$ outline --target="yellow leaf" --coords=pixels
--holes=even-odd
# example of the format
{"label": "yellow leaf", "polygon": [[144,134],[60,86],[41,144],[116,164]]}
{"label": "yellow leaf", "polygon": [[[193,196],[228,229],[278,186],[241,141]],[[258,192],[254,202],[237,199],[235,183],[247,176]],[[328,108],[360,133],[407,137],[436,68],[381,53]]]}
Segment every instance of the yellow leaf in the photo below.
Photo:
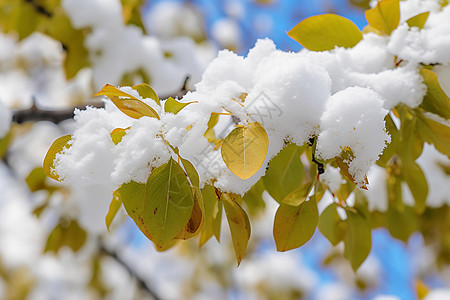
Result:
{"label": "yellow leaf", "polygon": [[54,167],[53,163],[55,158],[57,154],[70,147],[69,141],[71,141],[71,135],[65,135],[55,140],[48,150],[43,163],[43,168],[47,176],[57,181],[61,181],[58,175],[54,172]]}
{"label": "yellow leaf", "polygon": [[159,98],[156,93],[151,86],[145,83],[141,83],[143,84],[136,85],[132,87],[135,91],[136,90],[143,99],[148,99],[148,98],[152,99],[160,106],[161,106]]}
{"label": "yellow leaf", "polygon": [[417,27],[421,30],[424,26],[428,18],[430,12],[425,12],[423,13],[422,13],[410,18],[406,21],[409,27]]}
{"label": "yellow leaf", "polygon": [[246,213],[235,200],[233,196],[224,192],[222,199],[231,233],[234,248],[236,257],[239,265],[242,260],[244,255],[247,248],[248,241],[251,234],[251,230],[249,221],[248,217]]}
{"label": "yellow leaf", "polygon": [[400,20],[400,9],[399,0],[382,0],[378,2],[376,7],[365,12],[366,18],[370,26],[378,30],[382,33],[386,35],[390,35],[392,31],[398,27]]}
{"label": "yellow leaf", "polygon": [[[159,120],[160,118],[157,112],[151,107],[145,103],[133,96],[116,88],[108,84],[103,87],[101,91],[93,96],[105,96],[109,97],[112,102],[125,114],[132,118],[138,119],[144,116],[153,117]],[[118,97],[120,97],[127,97],[124,99]]]}
{"label": "yellow leaf", "polygon": [[450,99],[442,89],[439,82],[437,75],[433,71],[422,68],[421,70],[421,74],[427,87],[427,93],[424,98],[420,106],[427,111],[431,112],[440,116],[446,119],[450,119]]}
{"label": "yellow leaf", "polygon": [[119,192],[116,189],[113,194],[113,198],[110,204],[108,213],[107,214],[105,218],[105,220],[108,231],[110,230],[110,226],[116,215],[122,205],[122,200]]}
{"label": "yellow leaf", "polygon": [[183,108],[192,103],[196,103],[195,101],[191,102],[183,103],[178,101],[171,97],[169,97],[165,102],[164,107],[164,111],[168,113],[171,113],[176,114],[183,109]]}
{"label": "yellow leaf", "polygon": [[224,161],[227,166],[235,175],[244,180],[249,178],[255,174],[259,170],[263,163],[267,154],[269,142],[267,133],[262,125],[257,122],[248,123],[248,127],[239,127],[230,132],[223,141],[221,149],[221,154]]}
{"label": "yellow leaf", "polygon": [[124,135],[125,137],[126,131],[127,130],[131,128],[129,127],[124,129],[122,128],[116,128],[110,133],[113,143],[116,145],[121,142],[121,141]]}
{"label": "yellow leaf", "polygon": [[352,21],[338,15],[330,14],[324,14],[322,15],[312,16],[300,22],[292,29],[287,34],[306,48],[313,51],[322,51],[331,50],[338,46],[338,47],[353,48],[362,38],[362,33]]}

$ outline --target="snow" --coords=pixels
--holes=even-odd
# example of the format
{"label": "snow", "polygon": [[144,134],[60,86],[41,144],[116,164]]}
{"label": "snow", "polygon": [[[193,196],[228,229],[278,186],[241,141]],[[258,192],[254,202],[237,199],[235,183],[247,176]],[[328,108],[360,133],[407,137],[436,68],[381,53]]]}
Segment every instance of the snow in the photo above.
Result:
{"label": "snow", "polygon": [[12,114],[10,110],[7,108],[0,102],[0,141],[9,131],[9,130],[12,118]]}

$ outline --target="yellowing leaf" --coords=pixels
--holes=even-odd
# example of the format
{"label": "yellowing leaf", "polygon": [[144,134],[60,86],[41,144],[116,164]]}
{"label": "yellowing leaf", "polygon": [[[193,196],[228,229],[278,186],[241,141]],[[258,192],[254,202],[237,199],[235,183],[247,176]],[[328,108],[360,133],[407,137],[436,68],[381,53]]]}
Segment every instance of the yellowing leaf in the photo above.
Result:
{"label": "yellowing leaf", "polygon": [[406,21],[409,27],[417,27],[422,30],[428,18],[430,12],[424,12],[410,18]]}
{"label": "yellowing leaf", "polygon": [[120,192],[117,190],[115,191],[114,191],[112,200],[110,204],[108,212],[105,218],[105,222],[108,230],[109,232],[110,226],[116,215],[122,205],[122,200]]}
{"label": "yellowing leaf", "polygon": [[68,223],[63,221],[62,223],[57,225],[48,237],[48,238],[44,252],[52,251],[56,253],[64,246],[70,247],[75,253],[84,245],[87,236],[86,231],[81,228],[76,221],[73,220]]}
{"label": "yellowing leaf", "polygon": [[249,178],[255,174],[261,167],[267,154],[269,142],[268,136],[263,126],[257,122],[248,123],[248,127],[240,127],[236,128],[228,134],[223,141],[221,149],[221,154],[224,161],[227,166],[235,175],[244,180]]}
{"label": "yellowing leaf", "polygon": [[262,196],[265,189],[264,183],[262,178],[254,185],[253,185],[251,189],[245,193],[245,194],[242,198],[243,202],[246,206],[247,210],[248,211],[250,215],[255,215],[264,211],[265,205],[266,207],[265,202]]}
{"label": "yellowing leaf", "polygon": [[201,190],[204,202],[205,210],[205,224],[204,228],[200,234],[199,243],[199,248],[210,239],[214,233],[214,219],[218,212],[218,200],[215,191],[214,187],[208,184]]}
{"label": "yellowing leaf", "polygon": [[439,83],[438,77],[433,71],[425,69],[421,69],[421,73],[427,86],[427,93],[424,98],[420,106],[427,111],[431,112],[440,116],[446,119],[450,119],[450,99],[442,89]]}
{"label": "yellowing leaf", "polygon": [[192,188],[193,193],[194,197],[194,203],[191,215],[185,227],[176,237],[178,239],[182,239],[186,240],[195,236],[202,230],[205,223],[205,216],[203,199],[199,188]]}
{"label": "yellowing leaf", "polygon": [[320,231],[330,242],[334,247],[341,241],[342,241],[345,235],[345,223],[341,220],[337,211],[337,207],[336,203],[332,203],[323,211],[319,218],[318,227]]}
{"label": "yellowing leaf", "polygon": [[274,222],[273,233],[278,252],[279,251],[285,251],[297,248],[309,241],[313,235],[318,224],[318,218],[319,220],[317,204],[314,195],[310,200],[302,203],[298,206],[293,206],[281,203],[276,213]]}
{"label": "yellowing leaf", "polygon": [[176,114],[180,111],[185,107],[190,104],[196,102],[191,102],[183,103],[178,101],[171,97],[169,97],[165,102],[164,107],[164,111],[168,113],[171,113]]}
{"label": "yellowing leaf", "polygon": [[[125,114],[132,118],[138,119],[144,116],[153,117],[159,120],[160,118],[156,111],[151,107],[145,103],[131,95],[122,91],[108,84],[103,87],[101,91],[93,96],[101,96],[101,95],[109,97],[112,102]],[[128,97],[123,99],[118,97]]]}
{"label": "yellowing leaf", "polygon": [[300,22],[292,29],[287,34],[306,48],[313,51],[322,51],[331,50],[338,46],[338,47],[353,48],[362,38],[362,34],[356,25],[351,21],[338,15],[330,14],[324,14],[322,15],[312,16]]}
{"label": "yellowing leaf", "polygon": [[5,157],[8,151],[8,149],[12,141],[12,132],[11,130],[1,139],[0,140],[0,159]]}
{"label": "yellowing leaf", "polygon": [[194,205],[194,197],[188,179],[180,165],[171,158],[168,162],[157,168],[151,173],[146,184],[140,184],[132,181],[123,185],[119,188],[119,192],[122,198],[124,206],[128,214],[135,222],[140,229],[148,238],[154,242],[157,248],[164,248],[184,229],[191,216]]}
{"label": "yellowing leaf", "polygon": [[283,204],[287,204],[293,206],[298,206],[306,200],[313,187],[315,183],[316,182],[306,182],[300,186],[296,189],[287,195],[282,201]]}
{"label": "yellowing leaf", "polygon": [[286,196],[300,186],[301,186],[305,173],[300,157],[305,147],[300,147],[292,143],[288,145],[269,162],[269,167],[263,179],[266,188],[269,193],[277,202],[281,203]]}
{"label": "yellowing leaf", "polygon": [[132,88],[136,90],[143,99],[147,99],[149,98],[154,100],[159,106],[161,105],[160,102],[159,98],[156,93],[151,86],[145,83],[141,83],[143,84],[136,85],[132,87]]}
{"label": "yellowing leaf", "polygon": [[339,168],[344,175],[352,182],[356,184],[360,185],[360,187],[367,190],[368,179],[365,176],[364,183],[361,187],[360,183],[356,183],[355,180],[349,171],[349,167],[345,161],[340,157],[336,157],[335,160]]}
{"label": "yellowing leaf", "polygon": [[251,230],[249,221],[248,217],[246,213],[235,200],[231,195],[224,193],[222,198],[224,207],[231,233],[234,248],[237,261],[238,261],[238,266],[242,260],[244,255],[247,248],[248,241],[251,234]]}
{"label": "yellowing leaf", "polygon": [[31,192],[34,192],[40,190],[47,188],[46,187],[45,181],[47,177],[43,168],[39,167],[37,167],[31,171],[25,180]]}
{"label": "yellowing leaf", "polygon": [[351,263],[352,268],[355,272],[364,261],[370,253],[371,247],[371,230],[370,225],[366,219],[360,214],[352,208],[346,208],[347,219],[346,222],[347,226],[347,230],[344,241],[345,248],[344,249],[344,255]]}
{"label": "yellowing leaf", "polygon": [[121,142],[122,139],[125,135],[127,130],[131,128],[129,127],[124,129],[122,128],[117,128],[112,131],[110,135],[111,135],[112,140],[115,145],[116,145]]}
{"label": "yellowing leaf", "polygon": [[390,35],[392,31],[398,27],[400,20],[400,9],[399,0],[380,0],[375,8],[367,10],[365,13],[366,18],[370,26],[378,30],[382,33],[386,35]]}
{"label": "yellowing leaf", "polygon": [[71,135],[65,135],[55,140],[48,150],[43,163],[43,168],[47,176],[57,181],[61,181],[58,175],[54,172],[54,168],[53,163],[55,158],[57,154],[70,147]]}

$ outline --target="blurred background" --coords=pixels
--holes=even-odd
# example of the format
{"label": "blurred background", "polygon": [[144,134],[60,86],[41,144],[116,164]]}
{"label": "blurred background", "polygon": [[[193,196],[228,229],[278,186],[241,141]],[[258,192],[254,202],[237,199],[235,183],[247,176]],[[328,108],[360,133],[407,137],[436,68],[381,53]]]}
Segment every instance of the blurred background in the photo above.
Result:
{"label": "blurred background", "polygon": [[318,231],[304,247],[284,253],[277,253],[271,230],[277,203],[268,196],[251,211],[252,235],[246,257],[237,269],[227,224],[223,224],[220,244],[213,238],[198,249],[198,239],[183,242],[166,252],[157,252],[122,209],[108,232],[104,223],[112,192],[94,184],[80,187],[65,186],[46,179],[41,166],[45,153],[54,139],[73,130],[72,110],[89,104],[100,107],[102,103],[91,96],[105,84],[122,85],[148,82],[162,98],[192,89],[206,67],[220,49],[229,49],[245,56],[259,38],[271,38],[280,50],[299,51],[302,47],[287,36],[287,32],[304,18],[321,13],[337,13],[350,19],[362,29],[366,24],[364,13],[369,1],[347,0],[203,0],[180,1],[151,0],[71,0],[0,0],[0,115],[4,133],[0,132],[0,299],[356,299],[417,299],[425,295],[427,290],[438,290],[444,298],[425,298],[430,299],[450,299],[450,293],[443,290],[450,284],[450,269],[433,242],[426,243],[418,232],[406,238],[407,242],[392,238],[386,229],[373,229],[372,252],[356,274],[344,258],[342,244],[334,248]]}

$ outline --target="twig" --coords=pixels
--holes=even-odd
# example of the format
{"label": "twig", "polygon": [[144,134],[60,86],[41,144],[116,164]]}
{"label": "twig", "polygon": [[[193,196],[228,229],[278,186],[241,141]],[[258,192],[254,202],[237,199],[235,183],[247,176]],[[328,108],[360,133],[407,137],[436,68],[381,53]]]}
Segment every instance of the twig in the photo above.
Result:
{"label": "twig", "polygon": [[120,257],[115,252],[110,250],[106,248],[104,244],[100,242],[100,250],[102,253],[107,255],[112,258],[126,269],[129,274],[137,281],[139,287],[143,290],[147,292],[152,298],[156,300],[160,300],[161,299],[147,284],[143,279],[139,277],[131,267]]}

